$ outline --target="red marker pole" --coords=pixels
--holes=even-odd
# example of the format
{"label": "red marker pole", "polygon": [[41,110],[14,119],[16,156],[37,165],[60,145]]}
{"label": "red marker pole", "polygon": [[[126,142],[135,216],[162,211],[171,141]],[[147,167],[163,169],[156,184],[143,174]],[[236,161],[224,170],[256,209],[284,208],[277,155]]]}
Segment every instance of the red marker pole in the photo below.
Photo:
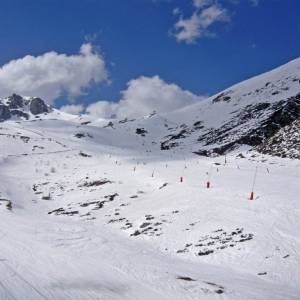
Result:
{"label": "red marker pole", "polygon": [[212,167],[211,165],[209,172],[207,173],[208,177],[206,184],[206,188],[208,188],[208,190],[211,186],[211,182],[210,182],[212,174]]}
{"label": "red marker pole", "polygon": [[[185,156],[184,158],[184,163],[185,161],[184,167],[182,173],[182,175],[184,175],[185,171],[185,169],[187,169]],[[183,181],[183,176],[181,176],[180,179],[181,184]]]}
{"label": "red marker pole", "polygon": [[254,189],[256,181],[257,174],[258,168],[258,166],[256,166],[253,180],[252,188],[249,200],[254,200]]}

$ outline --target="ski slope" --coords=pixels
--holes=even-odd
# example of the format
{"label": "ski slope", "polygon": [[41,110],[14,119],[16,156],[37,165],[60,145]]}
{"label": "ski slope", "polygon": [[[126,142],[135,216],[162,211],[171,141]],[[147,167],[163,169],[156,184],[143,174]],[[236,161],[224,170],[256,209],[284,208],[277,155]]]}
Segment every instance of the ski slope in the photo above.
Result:
{"label": "ski slope", "polygon": [[[247,147],[241,148],[225,157],[207,158],[197,156],[186,150],[161,151],[151,140],[134,134],[129,130],[109,130],[92,124],[82,125],[76,120],[46,120],[36,121],[7,121],[0,125],[0,213],[1,217],[0,238],[0,299],[206,299],[300,299],[300,212],[299,193],[300,161],[278,158],[247,151]],[[256,167],[257,176],[254,188],[255,200],[249,201]],[[207,189],[206,184],[209,179],[212,188]],[[6,206],[11,201],[11,208]]]}

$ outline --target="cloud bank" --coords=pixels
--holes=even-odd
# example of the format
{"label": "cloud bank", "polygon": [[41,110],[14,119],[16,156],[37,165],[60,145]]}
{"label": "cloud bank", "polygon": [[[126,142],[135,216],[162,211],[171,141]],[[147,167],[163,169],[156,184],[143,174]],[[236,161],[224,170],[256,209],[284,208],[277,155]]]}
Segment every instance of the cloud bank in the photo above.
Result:
{"label": "cloud bank", "polygon": [[65,94],[70,99],[71,99],[83,94],[93,83],[99,83],[107,80],[108,75],[103,57],[99,52],[95,51],[90,43],[87,43],[82,45],[78,54],[73,55],[59,54],[52,51],[39,56],[34,56],[28,55],[22,58],[11,61],[0,67],[0,97],[4,97],[14,93],[31,96],[38,96],[46,100],[49,104],[53,104],[54,100]]}
{"label": "cloud bank", "polygon": [[179,85],[167,83],[158,76],[148,77],[141,76],[141,77],[129,81],[126,90],[122,92],[122,96],[120,101],[116,103],[105,101],[99,101],[89,105],[85,111],[95,117],[104,118],[113,118],[111,117],[123,118],[127,117],[134,118],[140,116],[144,116],[149,114],[155,110],[161,113],[175,110],[194,103],[203,99],[203,98],[179,87]]}
{"label": "cloud bank", "polygon": [[84,111],[84,106],[81,104],[72,104],[68,105],[65,105],[61,107],[60,106],[60,111],[76,115],[78,115]]}

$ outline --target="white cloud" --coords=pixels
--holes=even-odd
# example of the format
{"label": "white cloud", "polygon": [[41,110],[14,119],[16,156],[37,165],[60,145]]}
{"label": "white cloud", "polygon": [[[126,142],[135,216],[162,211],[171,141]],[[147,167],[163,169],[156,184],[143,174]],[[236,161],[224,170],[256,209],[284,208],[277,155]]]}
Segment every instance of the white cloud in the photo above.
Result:
{"label": "white cloud", "polygon": [[178,42],[194,43],[196,40],[205,36],[213,36],[209,29],[212,25],[218,22],[229,22],[230,18],[226,9],[225,9],[220,5],[210,0],[192,0],[195,7],[195,10],[190,18],[184,19],[181,14],[179,21],[175,25],[175,36]]}
{"label": "white cloud", "polygon": [[66,95],[71,99],[84,93],[87,88],[93,83],[99,83],[107,80],[108,75],[106,69],[104,60],[101,54],[95,51],[90,43],[87,43],[82,45],[78,54],[74,55],[59,54],[55,52],[48,52],[39,56],[34,56],[28,55],[19,59],[13,60],[0,67],[0,96],[6,96],[13,93],[17,93],[23,95],[34,96],[38,96],[44,99],[49,103],[53,103],[53,101],[62,95]]}
{"label": "white cloud", "polygon": [[203,98],[181,88],[175,84],[169,84],[162,80],[159,76],[149,77],[140,76],[142,77],[128,81],[126,90],[122,92],[122,98],[118,103],[114,103],[106,101],[101,101],[94,103],[87,107],[86,111],[92,115],[103,118],[109,118],[112,116],[119,118],[145,116],[155,110],[160,113],[172,111],[194,103],[202,99]]}
{"label": "white cloud", "polygon": [[119,105],[120,104],[109,101],[99,101],[89,105],[86,109],[86,113],[87,113],[93,116],[93,117],[102,118],[108,119],[117,117],[117,114]]}
{"label": "white cloud", "polygon": [[78,115],[84,111],[84,106],[82,104],[74,105],[76,104],[72,104],[70,105],[65,105],[60,108],[60,112],[61,111],[72,114],[77,115]]}

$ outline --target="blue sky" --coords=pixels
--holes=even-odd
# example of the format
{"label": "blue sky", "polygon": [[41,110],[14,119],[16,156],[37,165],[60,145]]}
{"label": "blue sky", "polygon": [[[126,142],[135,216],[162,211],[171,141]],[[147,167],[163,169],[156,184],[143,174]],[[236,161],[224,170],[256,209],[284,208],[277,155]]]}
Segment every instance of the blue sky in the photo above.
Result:
{"label": "blue sky", "polygon": [[[50,51],[54,51],[68,55],[77,54],[81,45],[86,42],[91,42],[105,62],[109,84],[101,80],[85,90],[85,94],[72,99],[77,103],[83,102],[87,104],[99,100],[117,101],[121,98],[120,91],[125,90],[127,82],[140,76],[150,77],[157,75],[167,83],[173,83],[184,89],[198,95],[210,95],[244,79],[273,68],[290,60],[300,56],[300,0],[217,0],[134,0],[1,0],[0,19],[0,37],[1,41],[0,62],[1,66],[29,54],[37,57]],[[193,14],[199,16],[203,10],[214,5],[225,13],[225,17],[214,22],[206,28],[202,28],[203,32],[192,41],[175,39],[180,28],[176,31],[174,26],[180,18],[187,21]],[[54,101],[59,106],[66,103],[68,90]]]}

